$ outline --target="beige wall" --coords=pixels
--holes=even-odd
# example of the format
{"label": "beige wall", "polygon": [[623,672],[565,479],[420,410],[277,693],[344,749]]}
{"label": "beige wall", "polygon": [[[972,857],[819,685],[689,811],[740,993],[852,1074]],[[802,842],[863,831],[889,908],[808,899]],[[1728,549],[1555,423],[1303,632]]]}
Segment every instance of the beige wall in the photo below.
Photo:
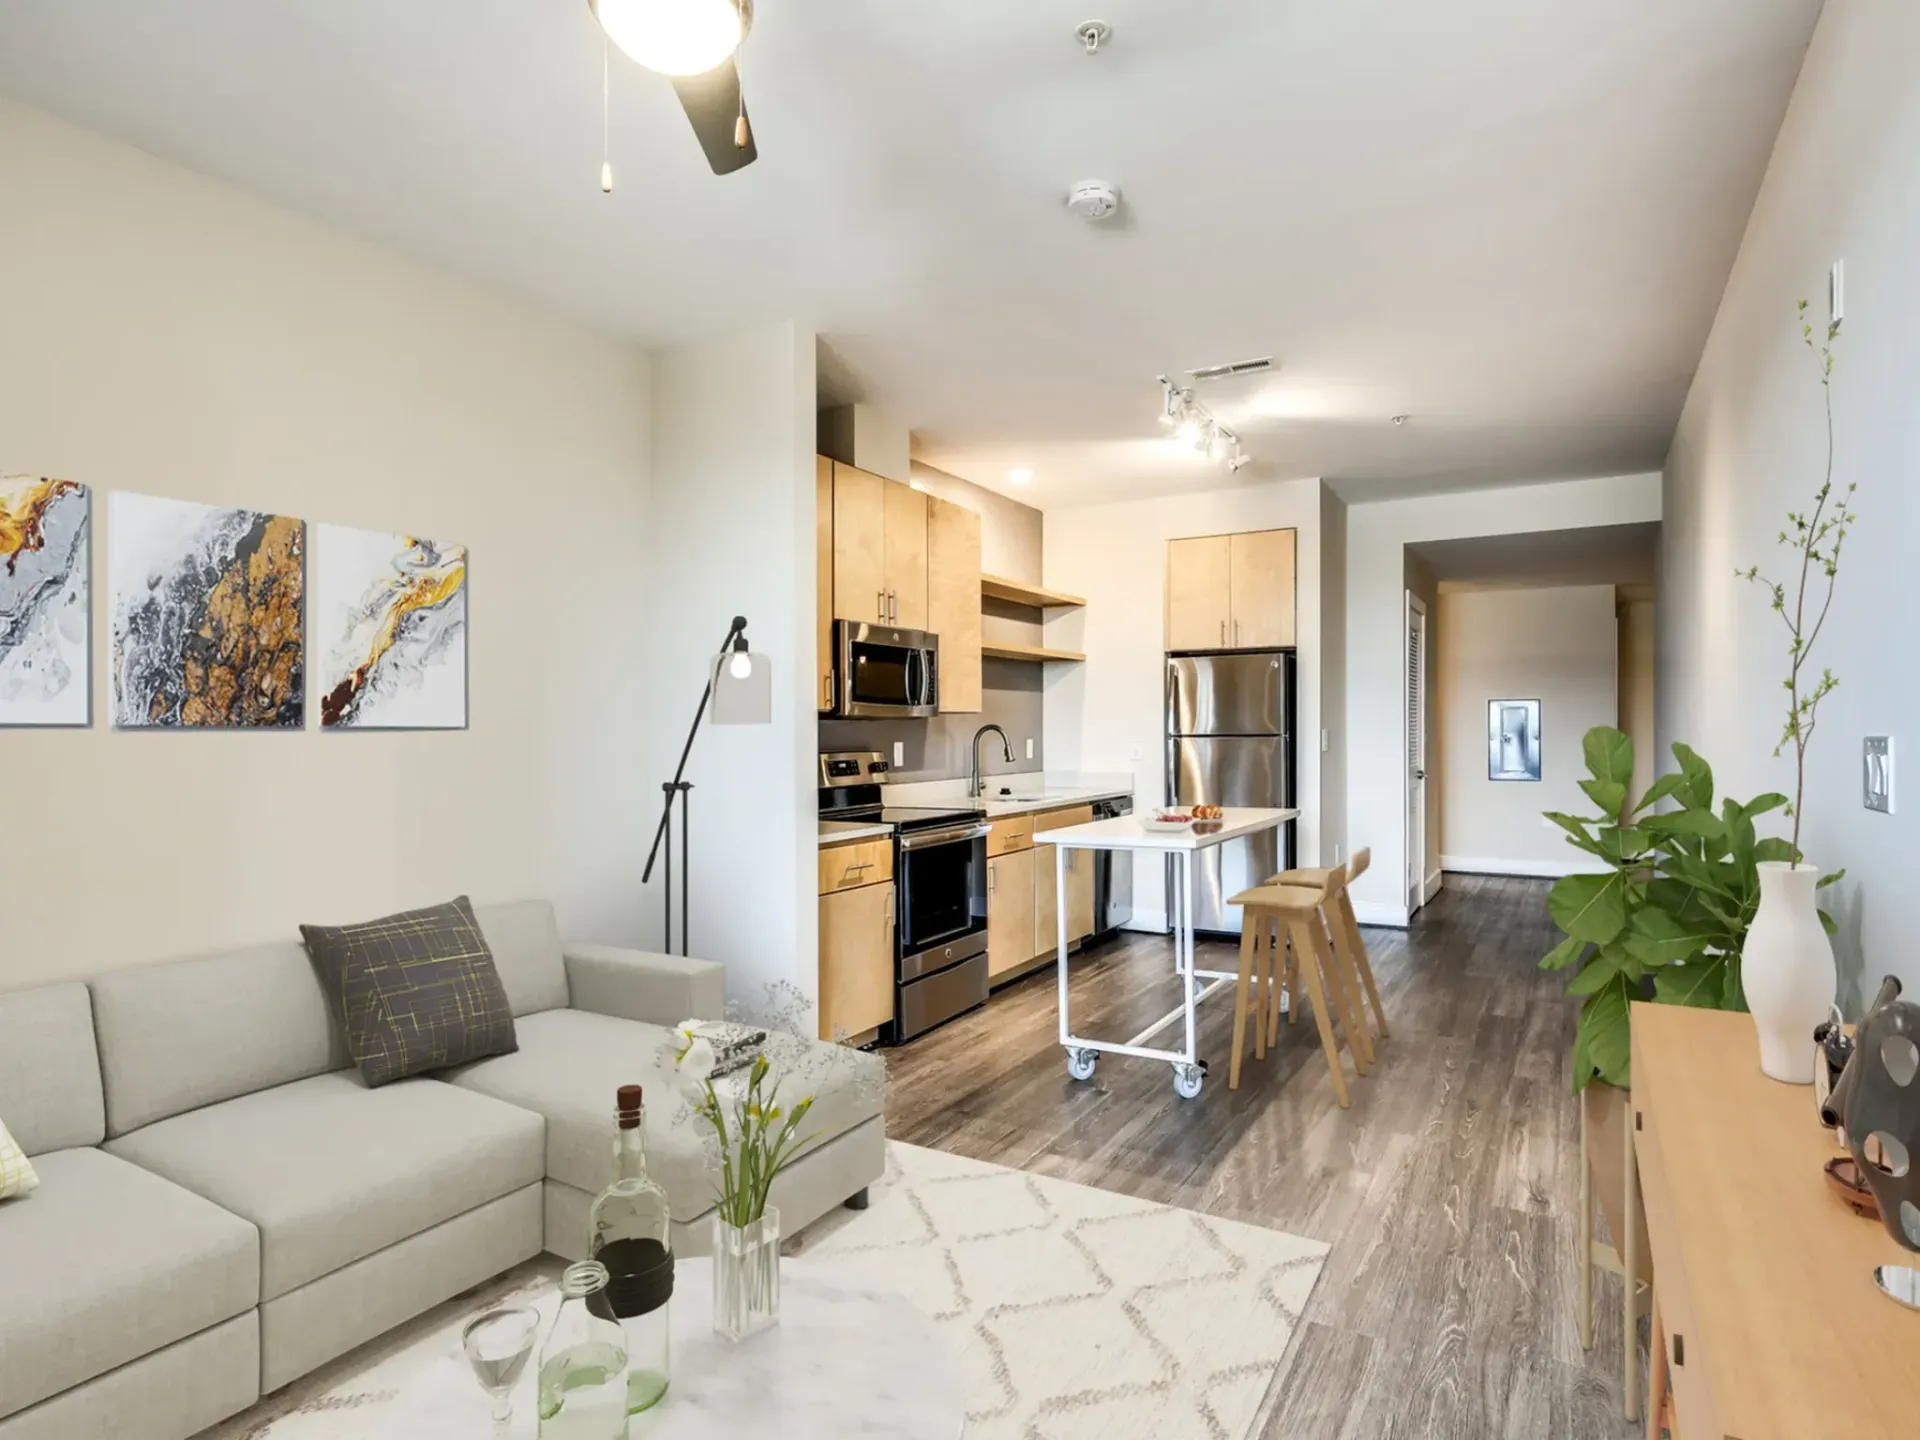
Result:
{"label": "beige wall", "polygon": [[[294,935],[297,922],[352,920],[469,891],[478,901],[549,894],[570,933],[637,939],[642,831],[656,801],[637,741],[647,623],[639,603],[648,455],[648,360],[637,350],[563,324],[40,113],[0,101],[0,161],[9,220],[0,230],[0,469],[65,476],[94,486],[94,727],[85,731],[0,731],[8,791],[0,854],[9,900],[0,957],[0,989],[213,947]],[[311,664],[307,733],[113,733],[108,725],[107,493],[116,489],[268,509],[306,519],[420,533],[471,547],[470,729],[456,734],[319,734]]]}
{"label": "beige wall", "polygon": [[1636,803],[1651,785],[1659,767],[1655,731],[1655,603],[1649,600],[1622,601],[1617,609],[1619,670],[1619,692],[1618,727],[1634,741],[1635,765],[1630,798]]}
{"label": "beige wall", "polygon": [[[1442,586],[1437,609],[1433,697],[1440,724],[1434,756],[1441,779],[1437,833],[1444,869],[1556,875],[1573,866],[1578,857],[1540,817],[1544,809],[1586,814],[1592,807],[1578,787],[1585,774],[1583,739],[1590,727],[1617,722],[1618,632],[1613,586],[1573,586],[1544,589],[1457,590]],[[1488,779],[1487,706],[1494,699],[1541,700],[1542,778],[1537,782]]]}

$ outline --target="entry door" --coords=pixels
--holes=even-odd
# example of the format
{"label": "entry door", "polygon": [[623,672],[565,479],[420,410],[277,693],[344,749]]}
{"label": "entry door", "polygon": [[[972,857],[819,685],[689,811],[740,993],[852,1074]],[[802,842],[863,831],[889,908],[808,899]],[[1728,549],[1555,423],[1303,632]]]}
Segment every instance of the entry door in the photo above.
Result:
{"label": "entry door", "polygon": [[1426,799],[1427,675],[1427,614],[1424,602],[1410,591],[1407,595],[1407,618],[1405,724],[1407,827],[1406,891],[1408,913],[1416,912],[1424,903],[1427,813]]}

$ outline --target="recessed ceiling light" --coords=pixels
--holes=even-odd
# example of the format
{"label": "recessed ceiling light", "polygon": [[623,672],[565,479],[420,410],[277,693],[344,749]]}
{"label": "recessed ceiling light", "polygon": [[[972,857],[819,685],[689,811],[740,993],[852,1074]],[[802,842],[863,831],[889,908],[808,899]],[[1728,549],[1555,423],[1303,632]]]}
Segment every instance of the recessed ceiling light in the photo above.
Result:
{"label": "recessed ceiling light", "polygon": [[1023,485],[1031,483],[1034,477],[1034,472],[1031,468],[1017,467],[1009,470],[1008,475],[1009,482],[1018,485]]}

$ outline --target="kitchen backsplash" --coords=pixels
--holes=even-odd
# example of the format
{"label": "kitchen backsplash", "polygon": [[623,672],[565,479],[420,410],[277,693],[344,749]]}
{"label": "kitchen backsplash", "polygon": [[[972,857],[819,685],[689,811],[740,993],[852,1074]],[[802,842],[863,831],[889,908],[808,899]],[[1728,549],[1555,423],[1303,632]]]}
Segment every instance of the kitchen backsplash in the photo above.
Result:
{"label": "kitchen backsplash", "polygon": [[[916,781],[969,776],[971,768],[971,741],[980,725],[998,723],[1012,740],[1016,759],[1011,766],[1004,761],[996,739],[989,737],[982,745],[983,764],[987,775],[1036,772],[1044,768],[1042,667],[1030,663],[988,659],[983,662],[983,711],[940,715],[931,719],[862,720],[822,719],[818,726],[821,751],[878,750],[891,761],[896,742],[904,746],[904,761],[890,778]],[[1033,756],[1026,753],[1031,740]]]}

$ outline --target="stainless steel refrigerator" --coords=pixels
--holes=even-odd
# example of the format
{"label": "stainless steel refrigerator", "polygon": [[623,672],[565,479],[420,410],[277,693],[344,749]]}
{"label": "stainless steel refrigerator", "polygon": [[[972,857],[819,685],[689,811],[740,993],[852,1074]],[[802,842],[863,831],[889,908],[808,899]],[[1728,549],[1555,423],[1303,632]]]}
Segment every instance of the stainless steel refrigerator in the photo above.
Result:
{"label": "stainless steel refrigerator", "polygon": [[[1296,802],[1294,735],[1296,657],[1291,649],[1223,654],[1170,654],[1167,658],[1167,779],[1172,803],[1291,808]],[[1195,859],[1195,926],[1200,931],[1238,933],[1242,924],[1239,910],[1226,904],[1227,898],[1294,864],[1294,823],[1280,830],[1206,849]]]}

